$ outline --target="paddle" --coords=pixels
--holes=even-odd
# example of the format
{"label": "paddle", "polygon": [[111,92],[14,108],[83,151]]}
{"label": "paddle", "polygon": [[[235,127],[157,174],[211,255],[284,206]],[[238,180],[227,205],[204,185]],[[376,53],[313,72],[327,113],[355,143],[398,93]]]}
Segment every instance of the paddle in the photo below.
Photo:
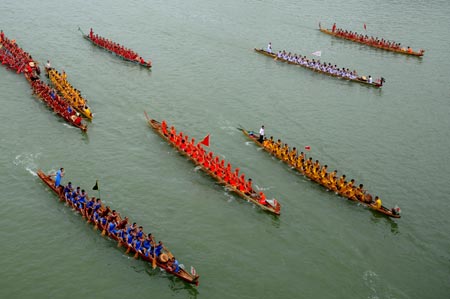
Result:
{"label": "paddle", "polygon": [[78,30],[83,34],[81,35],[86,36],[83,31],[82,31],[80,27],[78,27]]}
{"label": "paddle", "polygon": [[150,122],[150,119],[146,111],[144,109],[144,113],[148,122]]}
{"label": "paddle", "polygon": [[163,249],[167,252],[169,259],[172,259],[174,257],[172,253],[163,245]]}
{"label": "paddle", "polygon": [[152,264],[152,268],[155,269],[156,267],[156,255],[154,250]]}

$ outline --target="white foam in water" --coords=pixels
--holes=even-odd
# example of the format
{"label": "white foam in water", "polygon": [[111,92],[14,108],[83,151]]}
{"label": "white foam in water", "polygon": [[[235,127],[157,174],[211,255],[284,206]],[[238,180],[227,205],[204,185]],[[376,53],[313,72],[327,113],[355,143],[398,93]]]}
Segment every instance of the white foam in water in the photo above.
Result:
{"label": "white foam in water", "polygon": [[368,270],[364,272],[363,277],[364,282],[366,286],[370,289],[371,293],[367,298],[374,299],[378,299],[381,297],[377,294],[380,292],[378,292],[376,287],[379,283],[379,279],[377,274],[374,272],[370,270]]}
{"label": "white foam in water", "polygon": [[79,129],[75,127],[66,123],[63,123],[63,125],[69,128],[77,129]]}
{"label": "white foam in water", "polygon": [[38,176],[35,170],[37,169],[37,166],[35,161],[39,158],[40,154],[41,153],[32,154],[26,153],[24,154],[20,154],[16,156],[14,162],[13,160],[14,165],[19,166],[23,166],[28,172],[34,176]]}

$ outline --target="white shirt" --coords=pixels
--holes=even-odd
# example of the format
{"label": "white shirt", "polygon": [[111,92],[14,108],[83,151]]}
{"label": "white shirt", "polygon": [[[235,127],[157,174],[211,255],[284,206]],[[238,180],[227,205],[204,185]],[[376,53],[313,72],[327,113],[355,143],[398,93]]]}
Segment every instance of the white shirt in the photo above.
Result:
{"label": "white shirt", "polygon": [[264,128],[261,128],[259,132],[260,136],[264,136],[265,133]]}
{"label": "white shirt", "polygon": [[373,81],[373,80],[370,76],[368,79],[368,83],[372,83]]}
{"label": "white shirt", "polygon": [[267,52],[272,53],[272,48],[271,43],[269,43],[267,48]]}

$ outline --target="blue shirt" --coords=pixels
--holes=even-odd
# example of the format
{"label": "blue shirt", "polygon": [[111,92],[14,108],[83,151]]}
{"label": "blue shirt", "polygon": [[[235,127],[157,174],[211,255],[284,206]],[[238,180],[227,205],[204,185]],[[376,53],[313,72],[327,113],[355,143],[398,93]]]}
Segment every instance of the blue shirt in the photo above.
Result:
{"label": "blue shirt", "polygon": [[158,245],[155,250],[156,257],[157,256],[159,256],[163,248],[163,245]]}

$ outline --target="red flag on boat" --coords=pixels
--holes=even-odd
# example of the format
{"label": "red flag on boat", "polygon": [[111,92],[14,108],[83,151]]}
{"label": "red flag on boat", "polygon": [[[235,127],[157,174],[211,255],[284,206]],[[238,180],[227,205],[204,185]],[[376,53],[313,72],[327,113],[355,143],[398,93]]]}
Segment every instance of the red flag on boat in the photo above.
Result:
{"label": "red flag on boat", "polygon": [[210,134],[208,134],[208,135],[204,137],[204,139],[199,143],[202,144],[209,147],[210,142],[209,141]]}
{"label": "red flag on boat", "polygon": [[366,31],[366,24],[364,22],[364,28]]}
{"label": "red flag on boat", "polygon": [[309,146],[305,146],[305,150],[309,150],[308,151],[312,148]]}

